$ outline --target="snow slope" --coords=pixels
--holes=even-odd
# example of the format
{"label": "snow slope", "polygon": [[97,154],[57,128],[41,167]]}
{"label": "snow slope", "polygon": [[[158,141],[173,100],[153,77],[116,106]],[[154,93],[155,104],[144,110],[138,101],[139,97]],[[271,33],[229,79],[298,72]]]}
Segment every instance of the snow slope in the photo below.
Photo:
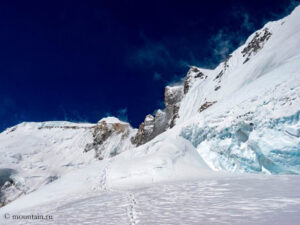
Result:
{"label": "snow slope", "polygon": [[[68,196],[73,198],[87,194],[94,191],[100,190],[104,191],[113,188],[122,189],[139,187],[166,181],[185,180],[210,175],[210,170],[192,145],[188,141],[171,131],[159,136],[153,141],[134,149],[130,149],[111,158],[107,157],[102,160],[95,159],[93,151],[84,152],[85,146],[92,142],[92,129],[96,126],[92,124],[78,124],[58,122],[48,122],[46,123],[23,123],[7,130],[0,135],[1,151],[1,168],[9,168],[16,171],[16,175],[12,177],[14,181],[13,185],[3,191],[5,195],[5,203],[12,202],[3,208],[7,210],[17,210],[59,201]],[[115,146],[119,146],[115,142],[120,139],[114,133],[107,141],[113,145],[106,145],[106,151],[112,151]],[[107,123],[119,121],[110,118]]]}
{"label": "snow slope", "polygon": [[[94,140],[93,134],[96,128],[99,128],[98,124],[76,123],[57,121],[52,122],[34,123],[22,123],[6,130],[0,134],[0,173],[8,169],[13,171],[13,174],[9,177],[1,175],[6,178],[1,182],[0,199],[1,204],[6,204],[21,196],[33,193],[41,188],[52,186],[49,184],[57,182],[66,185],[64,194],[70,194],[73,189],[77,193],[83,190],[83,186],[88,191],[99,188],[100,182],[99,178],[104,165],[95,157],[99,152],[92,151],[93,147],[89,151],[85,151],[86,146],[90,145]],[[105,149],[101,154],[105,159],[110,157],[110,153],[114,152],[116,154],[126,150],[129,146],[131,132],[136,132],[126,123],[121,121],[116,118],[108,117],[99,121],[100,126],[105,121],[108,127],[116,127],[117,132],[109,132],[104,143],[101,143]],[[122,138],[123,124],[126,129],[124,129],[127,139]],[[68,182],[74,178],[74,182]],[[49,195],[53,195],[50,190]],[[7,180],[8,182],[4,185]]]}
{"label": "snow slope", "polygon": [[[249,37],[246,43],[233,52],[230,58],[221,64],[213,71],[202,71],[207,75],[207,79],[196,81],[182,100],[179,112],[179,123],[186,123],[180,135],[191,141],[199,153],[212,169],[242,172],[293,173],[300,173],[300,124],[299,120],[300,106],[300,7],[297,7],[290,16],[278,21],[268,23],[260,30]],[[244,57],[243,52],[256,39],[261,48],[255,47],[257,52]],[[267,31],[269,35],[268,40],[262,38]],[[200,113],[198,112],[207,107],[207,103],[212,105]]]}
{"label": "snow slope", "polygon": [[[268,23],[260,30],[250,36],[248,40],[214,70],[208,70],[195,67],[191,68],[182,87],[177,87],[180,91],[180,100],[172,110],[172,127],[148,141],[143,140],[143,135],[139,136],[138,148],[130,141],[137,131],[128,124],[111,117],[100,120],[98,124],[77,124],[65,122],[23,123],[8,129],[0,134],[0,168],[13,170],[10,180],[0,188],[6,199],[5,206],[0,209],[0,214],[45,211],[58,215],[57,224],[73,223],[80,224],[84,221],[77,217],[76,207],[84,212],[84,218],[93,218],[92,214],[98,211],[105,213],[92,220],[116,224],[128,224],[128,218],[121,216],[125,213],[129,218],[129,224],[154,224],[150,217],[155,216],[160,224],[172,224],[176,215],[183,224],[186,220],[185,215],[189,215],[188,223],[203,221],[207,224],[222,223],[239,224],[247,218],[248,224],[255,224],[257,218],[263,224],[269,219],[275,224],[287,219],[293,224],[299,220],[299,195],[297,191],[299,180],[299,176],[230,175],[226,172],[245,173],[280,174],[300,174],[300,7],[296,7],[292,14],[281,20]],[[5,169],[3,177],[8,177]],[[133,206],[139,202],[140,208]],[[40,224],[37,220],[32,224]],[[66,214],[68,218],[60,217]],[[162,116],[166,113],[159,111]],[[268,195],[270,189],[272,196]]]}
{"label": "snow slope", "polygon": [[65,122],[46,122],[44,123],[23,123],[8,129],[0,134],[0,168],[6,168],[13,169],[16,173],[13,178],[15,185],[10,186],[6,192],[5,202],[11,201],[24,193],[29,193],[58,179],[64,174],[77,168],[83,167],[91,163],[96,161],[92,153],[84,153],[82,149],[92,139],[90,129],[94,125],[90,124],[80,124]]}

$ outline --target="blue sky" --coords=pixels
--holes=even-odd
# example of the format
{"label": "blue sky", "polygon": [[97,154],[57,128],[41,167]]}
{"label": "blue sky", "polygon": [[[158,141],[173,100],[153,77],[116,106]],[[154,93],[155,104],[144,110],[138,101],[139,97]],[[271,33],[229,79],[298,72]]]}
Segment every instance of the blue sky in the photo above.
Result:
{"label": "blue sky", "polygon": [[0,4],[0,130],[24,121],[62,120],[96,122],[104,116],[113,115],[129,121],[136,128],[146,115],[163,106],[164,87],[168,84],[178,81],[184,77],[190,64],[212,69],[237,47],[242,44],[251,33],[260,28],[268,21],[278,19],[288,14],[300,2],[295,0],[261,0],[219,1],[215,0],[205,1],[175,1],[154,0],[148,1],[62,1],[7,1]]}

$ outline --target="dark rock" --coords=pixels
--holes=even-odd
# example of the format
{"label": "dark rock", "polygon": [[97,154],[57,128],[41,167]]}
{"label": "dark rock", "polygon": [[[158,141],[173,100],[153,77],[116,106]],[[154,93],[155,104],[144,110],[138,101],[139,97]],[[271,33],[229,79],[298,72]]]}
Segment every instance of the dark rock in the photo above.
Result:
{"label": "dark rock", "polygon": [[178,105],[180,104],[175,104],[173,107],[172,117],[170,123],[170,128],[174,127],[176,123],[176,119],[180,116],[178,114],[180,106]]}
{"label": "dark rock", "polygon": [[172,87],[167,86],[165,89],[165,106],[168,107],[168,106],[176,104],[178,102],[180,102],[183,96],[183,93],[182,86],[178,86]]}
{"label": "dark rock", "polygon": [[181,99],[182,101],[183,93],[183,86],[176,86],[174,87],[166,87],[165,92],[165,111],[159,110],[156,112],[155,116],[147,115],[143,123],[139,127],[138,131],[134,137],[132,137],[131,142],[137,146],[141,145],[146,143],[165,131],[169,128],[171,128],[175,125],[179,110],[180,104]]}
{"label": "dark rock", "polygon": [[192,66],[191,68],[192,72],[197,73],[201,71],[196,67]]}
{"label": "dark rock", "polygon": [[89,129],[92,127],[88,127],[74,126],[42,126],[37,128],[40,130],[43,129],[53,129],[57,128],[64,129]]}
{"label": "dark rock", "polygon": [[[125,141],[124,140],[129,137],[130,130],[131,128],[129,124],[125,123],[108,123],[104,120],[102,120],[94,127],[93,128],[93,142],[86,145],[84,151],[85,152],[87,152],[91,150],[95,150],[95,157],[101,160],[102,159],[104,158],[103,153],[105,149],[105,145],[106,141],[110,141],[108,139],[114,135],[120,135],[121,139],[121,140]],[[110,153],[110,156],[113,156],[117,154],[117,149],[113,150],[115,151],[114,153]]]}
{"label": "dark rock", "polygon": [[59,178],[58,176],[49,176],[48,178],[47,176],[46,183],[47,184],[52,183],[53,182]]}
{"label": "dark rock", "polygon": [[228,63],[230,59],[232,56],[233,55],[229,55],[224,61],[223,64],[223,68],[218,74],[215,78],[214,80],[218,80],[219,84],[221,81],[222,76],[225,74],[225,73],[228,67],[229,67]]}
{"label": "dark rock", "polygon": [[192,66],[188,72],[186,78],[184,82],[184,91],[183,89],[184,94],[186,94],[197,79],[205,79],[208,77],[202,72],[201,72],[199,68]]}
{"label": "dark rock", "polygon": [[222,87],[220,86],[216,86],[214,90],[216,91],[220,89]]}
{"label": "dark rock", "polygon": [[154,135],[153,135],[155,120],[153,116],[149,114],[150,115],[147,115],[144,121],[139,127],[137,134],[133,137],[132,136],[131,142],[137,146],[141,145],[147,142],[152,139]]}
{"label": "dark rock", "polygon": [[215,80],[219,79],[223,76],[224,72],[222,69],[217,76],[216,76],[214,80]]}
{"label": "dark rock", "polygon": [[268,28],[266,28],[262,31],[264,32],[256,32],[253,38],[248,44],[242,51],[243,57],[247,57],[246,58],[243,63],[244,64],[250,60],[251,56],[256,54],[260,49],[262,49],[267,40],[271,37],[272,34],[269,32]]}
{"label": "dark rock", "polygon": [[201,106],[199,109],[199,112],[201,112],[205,110],[217,102],[218,101],[215,101],[211,102],[206,102],[202,105]]}

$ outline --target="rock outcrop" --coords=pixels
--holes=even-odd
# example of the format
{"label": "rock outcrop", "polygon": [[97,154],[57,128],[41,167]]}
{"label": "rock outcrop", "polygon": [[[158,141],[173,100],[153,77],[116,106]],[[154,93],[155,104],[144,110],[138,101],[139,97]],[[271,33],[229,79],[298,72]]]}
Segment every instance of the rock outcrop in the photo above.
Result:
{"label": "rock outcrop", "polygon": [[84,151],[87,152],[91,150],[95,150],[95,157],[99,159],[108,158],[116,155],[123,151],[124,151],[132,147],[130,140],[131,136],[136,132],[132,128],[128,123],[122,122],[115,118],[112,121],[111,118],[105,118],[100,120],[97,124],[93,129],[93,142],[86,145]]}
{"label": "rock outcrop", "polygon": [[[224,61],[225,62],[221,62],[223,63],[221,64],[223,68],[221,70],[214,79],[214,81],[218,81],[216,82],[221,83],[222,77],[225,73],[228,67],[229,67],[228,63],[232,56],[233,55],[229,55]],[[215,88],[215,92],[216,91],[221,87],[219,86]]]}
{"label": "rock outcrop", "polygon": [[138,146],[143,144],[149,141],[154,137],[154,133],[155,117],[154,118],[151,114],[147,115],[144,121],[140,125],[137,134],[131,139],[132,143]]}
{"label": "rock outcrop", "polygon": [[211,102],[206,102],[202,105],[201,106],[199,109],[199,112],[201,112],[205,110],[217,102],[215,101]]}
{"label": "rock outcrop", "polygon": [[182,85],[170,86],[166,86],[164,95],[165,109],[163,110],[158,109],[154,116],[150,115],[147,115],[144,121],[140,125],[138,131],[135,136],[131,138],[132,143],[137,146],[144,144],[151,140],[168,129],[174,127],[176,123],[177,118],[179,117],[178,112],[179,114],[180,104],[182,99],[188,92],[194,83],[198,80],[204,80],[208,77],[202,70],[195,66],[191,66],[188,72],[184,82]]}
{"label": "rock outcrop", "polygon": [[184,95],[185,93],[186,95],[190,88],[194,83],[197,79],[206,79],[207,77],[200,69],[194,66],[191,66],[190,69],[187,74],[184,84]]}
{"label": "rock outcrop", "polygon": [[180,105],[180,102],[183,96],[184,88],[181,84],[177,86],[167,86],[165,89],[165,110],[158,110],[155,114],[155,116],[147,115],[144,121],[140,125],[137,133],[131,140],[134,145],[138,146],[146,143],[154,138],[158,135],[165,131],[169,128],[172,128],[175,124],[178,117],[178,113]]}
{"label": "rock outcrop", "polygon": [[268,28],[264,28],[263,31],[264,32],[256,32],[253,38],[248,44],[242,51],[243,57],[247,58],[243,61],[244,65],[247,61],[249,61],[252,56],[256,54],[259,50],[263,48],[264,44],[268,41],[272,34],[271,33]]}
{"label": "rock outcrop", "polygon": [[4,206],[13,201],[26,192],[26,189],[23,183],[19,181],[17,177],[15,175],[16,173],[17,172],[11,169],[0,169],[0,208]]}
{"label": "rock outcrop", "polygon": [[180,101],[182,100],[184,92],[184,87],[180,86],[176,86],[172,87],[167,86],[165,90],[165,105],[166,119],[167,125],[166,123],[167,128],[172,128],[175,124],[176,120],[178,117],[178,113],[180,105]]}

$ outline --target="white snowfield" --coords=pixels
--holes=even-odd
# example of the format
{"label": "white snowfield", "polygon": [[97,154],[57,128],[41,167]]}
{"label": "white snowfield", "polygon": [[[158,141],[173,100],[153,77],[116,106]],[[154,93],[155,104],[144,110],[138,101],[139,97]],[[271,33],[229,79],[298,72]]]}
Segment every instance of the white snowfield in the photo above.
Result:
{"label": "white snowfield", "polygon": [[[266,24],[263,28],[249,37],[246,43],[233,52],[228,59],[213,70],[198,68],[190,71],[190,87],[180,103],[179,116],[174,127],[157,136],[146,144],[128,149],[113,157],[107,157],[102,160],[95,159],[93,151],[84,152],[85,145],[92,142],[92,129],[96,124],[78,124],[66,122],[24,123],[8,129],[0,134],[0,174],[9,174],[16,184],[7,191],[12,202],[0,208],[0,224],[175,224],[299,224],[300,216],[300,121],[300,5],[286,18]],[[12,215],[53,215],[53,220],[27,219],[13,219]],[[125,123],[115,118],[103,118],[108,123]],[[107,144],[107,152],[112,152],[117,144]],[[198,72],[205,74],[197,77]]]}
{"label": "white snowfield", "polygon": [[[141,188],[133,190],[112,190],[104,192],[96,192],[60,199],[38,207],[29,208],[17,212],[7,208],[3,208],[3,215],[10,219],[3,219],[2,224],[14,224],[18,225],[29,224],[64,224],[73,224],[78,225],[87,224],[112,225],[127,224],[132,225],[136,224],[151,225],[155,224],[170,225],[186,224],[191,225],[239,224],[252,225],[262,224],[283,225],[295,225],[299,224],[300,195],[299,190],[300,181],[299,177],[288,175],[274,176],[248,175],[236,175],[218,176],[187,181],[152,185],[146,188]],[[27,216],[34,215],[53,216],[52,220],[11,219],[15,215]]]}

